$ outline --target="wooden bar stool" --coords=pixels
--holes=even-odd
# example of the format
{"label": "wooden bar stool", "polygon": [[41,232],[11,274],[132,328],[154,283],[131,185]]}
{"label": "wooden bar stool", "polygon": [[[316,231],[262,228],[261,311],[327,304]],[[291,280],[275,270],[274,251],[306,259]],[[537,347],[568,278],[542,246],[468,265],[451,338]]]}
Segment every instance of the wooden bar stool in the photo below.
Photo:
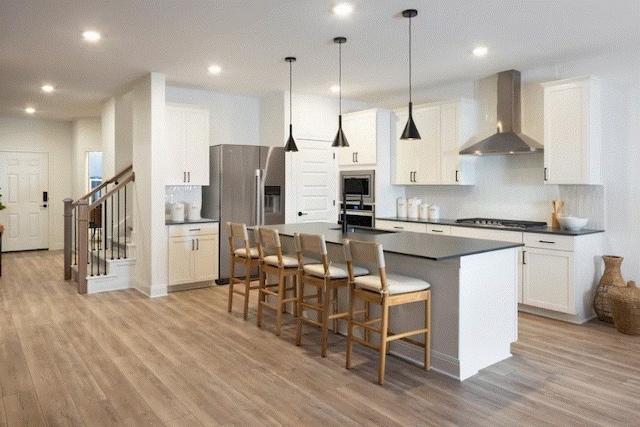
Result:
{"label": "wooden bar stool", "polygon": [[[318,234],[296,233],[294,237],[296,248],[300,275],[299,282],[296,340],[296,345],[300,345],[301,341],[302,322],[321,327],[322,332],[321,343],[321,354],[324,358],[326,354],[329,322],[333,322],[332,329],[335,334],[337,330],[337,323],[339,319],[348,320],[348,311],[339,312],[337,303],[338,289],[348,285],[348,274],[346,265],[331,263],[328,257],[325,236]],[[354,266],[354,276],[368,275],[368,270]],[[305,285],[315,286],[315,294],[305,294]],[[318,314],[315,319],[305,316],[305,310],[311,310]],[[320,263],[316,260],[310,262],[305,258],[306,254],[313,258],[320,259]]]}
{"label": "wooden bar stool", "polygon": [[[259,283],[252,284],[251,276],[254,267],[259,267],[259,252],[257,247],[250,247],[249,237],[246,224],[242,223],[235,223],[227,222],[229,245],[231,258],[230,263],[230,275],[228,299],[228,312],[232,312],[233,298],[233,293],[240,295],[244,298],[244,309],[243,318],[247,320],[249,299],[251,290],[258,289]],[[244,276],[236,276],[236,265],[244,266]]]}
{"label": "wooden bar stool", "polygon": [[[378,243],[366,242],[344,239],[345,256],[349,275],[349,311],[350,315],[347,339],[346,368],[350,370],[351,364],[352,345],[354,341],[379,351],[378,383],[383,384],[384,380],[386,357],[389,342],[400,339],[424,349],[424,370],[430,370],[430,351],[431,295],[430,284],[420,279],[394,274],[387,274],[382,245]],[[408,331],[397,333],[389,332],[389,307],[420,301],[424,301],[424,327]],[[370,319],[367,315],[363,321],[356,319],[357,315],[355,311],[356,300],[361,300],[368,304],[372,303],[380,305],[381,309],[380,317]],[[354,273],[354,263],[377,266],[378,274],[357,277]],[[366,332],[374,332],[379,334],[380,338],[379,344],[369,342]],[[365,339],[355,336],[353,331],[358,328],[363,328],[365,332]],[[414,335],[423,335],[424,343],[407,337]]]}
{"label": "wooden bar stool", "polygon": [[[276,330],[276,335],[280,335],[281,331],[282,315],[287,303],[292,302],[294,306],[293,314],[297,312],[297,289],[298,261],[296,257],[283,254],[277,229],[258,227],[258,247],[260,263],[260,273],[259,296],[257,318],[257,326],[261,327],[263,306],[275,310],[276,316],[275,326]],[[267,283],[267,275],[276,276],[278,279],[277,283]],[[267,296],[271,296],[276,299],[275,303],[268,302]],[[287,296],[289,292],[293,295]]]}

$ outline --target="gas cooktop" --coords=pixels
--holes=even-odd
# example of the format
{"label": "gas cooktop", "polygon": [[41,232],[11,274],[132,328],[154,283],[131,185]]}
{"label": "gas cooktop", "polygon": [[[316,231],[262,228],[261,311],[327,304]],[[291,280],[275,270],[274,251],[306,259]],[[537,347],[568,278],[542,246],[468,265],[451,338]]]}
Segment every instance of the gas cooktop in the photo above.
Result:
{"label": "gas cooktop", "polygon": [[465,218],[456,220],[456,223],[492,227],[523,229],[539,228],[548,226],[545,222],[500,219],[486,218]]}

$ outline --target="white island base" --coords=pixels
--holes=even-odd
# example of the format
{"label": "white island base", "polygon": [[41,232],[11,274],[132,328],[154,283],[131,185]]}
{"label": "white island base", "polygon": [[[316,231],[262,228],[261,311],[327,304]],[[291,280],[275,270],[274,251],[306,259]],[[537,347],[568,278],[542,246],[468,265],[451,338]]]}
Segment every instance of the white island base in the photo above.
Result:
{"label": "white island base", "polygon": [[[517,341],[517,250],[518,244],[407,232],[400,232],[388,235],[376,236],[347,233],[347,238],[381,242],[385,251],[386,268],[388,272],[420,278],[430,283],[432,291],[432,334],[431,357],[432,369],[460,380],[473,376],[480,370],[511,356],[511,343]],[[329,256],[333,262],[345,262],[341,233],[333,231],[324,223],[267,226],[279,229],[283,246],[288,251],[294,251],[293,231],[324,233],[327,240]],[[416,303],[391,308],[390,330],[399,332],[424,325],[424,304]],[[392,354],[422,364],[422,356],[417,348],[401,341],[393,341],[390,348]],[[347,303],[347,292],[340,292],[340,308],[346,311]],[[446,252],[451,248],[451,252],[441,256],[429,256],[433,252]],[[470,248],[466,252],[459,248]],[[341,326],[344,334],[346,329]]]}
{"label": "white island base", "polygon": [[[388,271],[423,279],[431,284],[432,294],[432,336],[431,359],[432,369],[444,373],[461,381],[474,375],[480,370],[511,356],[511,343],[517,340],[517,249],[506,249],[440,261],[435,261],[390,253],[384,253]],[[423,306],[419,303],[395,308],[391,315],[390,329],[401,331],[411,327],[416,328],[424,324]],[[421,365],[423,359],[419,349],[401,341],[391,343],[391,353]]]}

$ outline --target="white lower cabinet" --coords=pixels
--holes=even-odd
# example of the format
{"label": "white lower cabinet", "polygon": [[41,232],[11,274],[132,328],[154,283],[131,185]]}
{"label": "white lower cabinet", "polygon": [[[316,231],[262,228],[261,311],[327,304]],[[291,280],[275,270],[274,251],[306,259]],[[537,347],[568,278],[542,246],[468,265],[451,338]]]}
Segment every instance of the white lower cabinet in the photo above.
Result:
{"label": "white lower cabinet", "polygon": [[[597,281],[603,272],[598,270],[599,260],[602,254],[602,233],[574,236],[558,235],[538,233],[524,233],[524,244],[522,260],[522,303],[521,310],[582,324],[595,316],[592,306]],[[545,309],[542,313],[536,309]]]}
{"label": "white lower cabinet", "polygon": [[183,224],[169,226],[168,263],[168,285],[179,285],[214,280],[218,278],[218,249],[219,227],[218,223],[202,223],[200,224]]}
{"label": "white lower cabinet", "polygon": [[518,250],[517,265],[518,302],[520,311],[532,313],[575,323],[583,323],[595,316],[592,306],[596,285],[602,273],[601,265],[602,247],[602,233],[598,233],[574,236],[566,235],[454,226],[389,220],[376,220],[376,228],[397,231],[410,231],[437,234],[445,234],[460,237],[524,243]]}
{"label": "white lower cabinet", "polygon": [[526,247],[523,254],[522,263],[522,273],[523,286],[522,303],[532,306],[571,314],[575,314],[575,306],[573,296],[573,276],[572,272],[573,260],[573,252]]}

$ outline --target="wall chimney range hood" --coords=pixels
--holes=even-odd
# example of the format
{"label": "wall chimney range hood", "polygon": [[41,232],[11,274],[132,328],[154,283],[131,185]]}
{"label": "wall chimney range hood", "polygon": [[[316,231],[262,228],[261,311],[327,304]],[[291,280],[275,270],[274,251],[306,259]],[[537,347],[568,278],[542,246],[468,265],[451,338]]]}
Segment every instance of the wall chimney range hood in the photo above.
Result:
{"label": "wall chimney range hood", "polygon": [[497,133],[474,144],[460,151],[460,155],[487,155],[518,154],[539,152],[543,150],[542,145],[521,132],[520,72],[515,70],[509,70],[498,73],[497,86]]}

